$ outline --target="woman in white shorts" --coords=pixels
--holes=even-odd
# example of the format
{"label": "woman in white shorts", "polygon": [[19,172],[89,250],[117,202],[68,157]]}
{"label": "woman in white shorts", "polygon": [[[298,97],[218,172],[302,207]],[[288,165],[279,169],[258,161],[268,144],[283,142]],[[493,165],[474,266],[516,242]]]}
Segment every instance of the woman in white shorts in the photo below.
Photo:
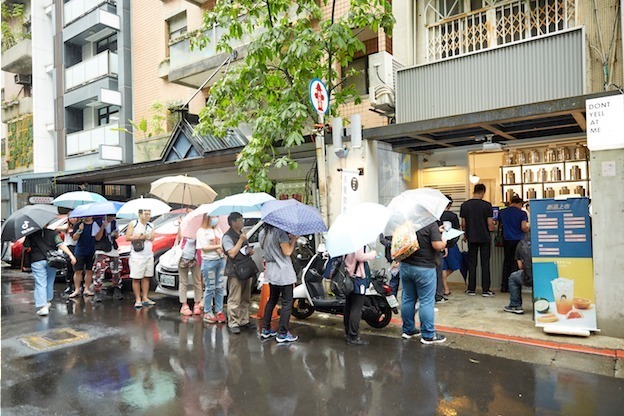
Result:
{"label": "woman in white shorts", "polygon": [[[150,280],[154,274],[154,258],[152,250],[152,241],[154,238],[154,230],[153,226],[149,221],[151,214],[150,210],[144,209],[138,211],[138,220],[132,222],[128,225],[126,233],[126,240],[131,242],[131,250],[129,259],[130,277],[132,280],[132,286],[135,297],[134,309],[140,309],[144,306],[152,306],[156,303],[148,298]],[[142,250],[137,250],[136,244],[142,242],[143,246]]]}

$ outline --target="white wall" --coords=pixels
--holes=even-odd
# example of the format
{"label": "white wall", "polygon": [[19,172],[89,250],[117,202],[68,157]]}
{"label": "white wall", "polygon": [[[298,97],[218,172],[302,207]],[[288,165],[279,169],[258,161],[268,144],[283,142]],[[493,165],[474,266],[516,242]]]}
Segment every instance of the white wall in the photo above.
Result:
{"label": "white wall", "polygon": [[32,1],[32,80],[33,116],[33,160],[35,173],[52,172],[57,170],[55,136],[54,131],[48,131],[47,126],[54,123],[54,87],[52,73],[46,73],[46,67],[53,64],[53,29],[51,16],[45,15],[45,8],[49,2]]}

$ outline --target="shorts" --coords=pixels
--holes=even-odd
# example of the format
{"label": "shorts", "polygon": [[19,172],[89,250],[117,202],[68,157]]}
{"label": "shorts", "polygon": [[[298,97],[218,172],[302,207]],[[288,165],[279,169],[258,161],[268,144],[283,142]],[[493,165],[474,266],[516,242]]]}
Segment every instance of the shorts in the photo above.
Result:
{"label": "shorts", "polygon": [[76,263],[73,267],[75,272],[76,271],[80,271],[85,270],[91,271],[93,267],[94,261],[94,256],[92,255],[89,255],[85,256],[76,256]]}
{"label": "shorts", "polygon": [[452,271],[459,270],[461,267],[462,256],[458,246],[453,247],[448,249],[448,255],[443,258],[443,270],[450,270]]}
{"label": "shorts", "polygon": [[141,279],[147,277],[154,277],[154,260],[153,256],[147,257],[136,257],[130,256],[129,260],[130,278],[133,279]]}

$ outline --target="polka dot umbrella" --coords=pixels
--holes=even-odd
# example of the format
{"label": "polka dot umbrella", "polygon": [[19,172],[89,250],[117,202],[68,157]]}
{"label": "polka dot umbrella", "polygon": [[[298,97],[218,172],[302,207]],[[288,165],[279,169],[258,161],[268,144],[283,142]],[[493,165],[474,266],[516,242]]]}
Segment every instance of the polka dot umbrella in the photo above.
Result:
{"label": "polka dot umbrella", "polygon": [[297,236],[313,234],[327,231],[327,228],[323,220],[319,211],[315,208],[293,199],[287,200],[277,200],[264,203],[261,210],[262,214],[261,218],[264,222],[279,228],[289,233]]}

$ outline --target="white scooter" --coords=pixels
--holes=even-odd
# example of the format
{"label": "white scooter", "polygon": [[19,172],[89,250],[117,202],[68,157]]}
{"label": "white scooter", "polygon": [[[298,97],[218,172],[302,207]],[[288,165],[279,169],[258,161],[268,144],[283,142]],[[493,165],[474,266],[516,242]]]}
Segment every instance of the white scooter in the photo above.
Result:
{"label": "white scooter", "polygon": [[[345,297],[340,297],[327,293],[323,281],[323,273],[329,259],[327,254],[318,251],[310,260],[302,272],[302,283],[294,288],[293,295],[294,301],[292,315],[299,319],[304,319],[310,316],[316,311],[334,314],[343,314],[346,301]],[[390,323],[393,312],[398,313],[398,303],[395,296],[391,294],[391,288],[384,280],[383,275],[375,275],[365,293],[365,299],[362,314],[362,319],[373,328],[383,328]]]}

